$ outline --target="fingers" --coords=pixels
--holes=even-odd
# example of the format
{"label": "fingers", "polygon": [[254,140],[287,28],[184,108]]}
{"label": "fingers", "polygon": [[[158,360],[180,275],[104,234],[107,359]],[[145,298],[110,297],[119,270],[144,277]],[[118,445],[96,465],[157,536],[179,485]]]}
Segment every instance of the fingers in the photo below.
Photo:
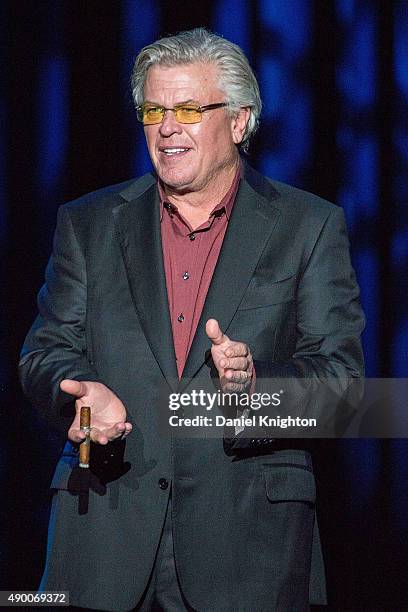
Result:
{"label": "fingers", "polygon": [[75,428],[71,427],[68,432],[68,439],[73,442],[76,443],[80,443],[84,441],[86,437],[86,433],[85,432]]}
{"label": "fingers", "polygon": [[236,372],[228,371],[225,376],[220,378],[220,382],[223,392],[236,392],[241,393],[245,391],[250,383],[251,377],[245,372]]}
{"label": "fingers", "polygon": [[222,331],[217,320],[213,319],[209,319],[206,324],[206,331],[207,335],[213,344],[214,345],[219,345],[229,341],[229,338]]}
{"label": "fingers", "polygon": [[249,351],[247,346],[240,343],[236,343],[241,345],[236,352],[241,353],[246,351],[247,355],[243,357],[233,357],[227,358],[225,357],[220,360],[220,366],[224,371],[224,376],[231,381],[241,383],[245,383],[252,377],[253,365],[253,361],[251,353]]}
{"label": "fingers", "polygon": [[243,393],[247,387],[246,385],[238,383],[226,382],[225,380],[221,380],[221,385],[223,393]]}
{"label": "fingers", "polygon": [[232,343],[229,353],[238,356],[228,357],[223,357],[220,361],[220,365],[222,369],[221,374],[221,386],[225,392],[242,392],[246,390],[251,383],[253,371],[253,361],[252,356],[246,344],[242,343]]}
{"label": "fingers", "polygon": [[[111,428],[102,430],[95,427],[91,427],[90,436],[91,441],[97,444],[105,445],[109,442],[119,439],[124,439],[132,432],[132,424],[128,422],[115,423]],[[86,433],[76,428],[71,428],[68,433],[68,436],[71,441],[76,443],[80,443],[84,441],[86,437]]]}
{"label": "fingers", "polygon": [[95,428],[91,428],[91,441],[101,444],[106,444],[111,441],[113,441],[120,438],[123,439],[132,431],[132,425],[129,423],[120,422],[115,424],[108,429],[102,430]]}
{"label": "fingers", "polygon": [[224,390],[244,391],[251,383],[252,377],[252,373],[245,371],[239,371],[227,370],[221,378],[221,385]]}
{"label": "fingers", "polygon": [[61,390],[65,392],[78,398],[85,396],[87,392],[87,387],[85,382],[77,381],[76,380],[64,379],[60,384]]}
{"label": "fingers", "polygon": [[253,363],[252,356],[247,345],[242,342],[231,341],[222,331],[217,320],[213,319],[209,319],[206,324],[206,332],[212,343],[212,347],[211,351],[215,367],[217,368],[220,377],[221,385],[224,391],[234,391],[241,392],[245,390],[251,382],[253,369]]}
{"label": "fingers", "polygon": [[241,370],[237,371],[233,370],[227,370],[224,375],[224,376],[228,381],[236,383],[240,383],[244,384],[249,380],[251,379],[251,373],[247,371],[243,371]]}
{"label": "fingers", "polygon": [[247,371],[252,362],[248,357],[234,357],[232,358],[222,358],[220,362],[220,367],[226,370],[232,369],[230,370],[238,370]]}
{"label": "fingers", "polygon": [[245,343],[241,342],[231,342],[230,340],[230,345],[224,350],[226,357],[230,358],[239,357],[248,357],[249,353],[248,347]]}

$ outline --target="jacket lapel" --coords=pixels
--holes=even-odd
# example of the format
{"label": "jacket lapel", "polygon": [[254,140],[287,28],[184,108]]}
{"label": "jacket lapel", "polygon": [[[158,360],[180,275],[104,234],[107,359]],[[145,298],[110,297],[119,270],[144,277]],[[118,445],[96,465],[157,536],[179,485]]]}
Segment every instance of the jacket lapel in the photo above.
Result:
{"label": "jacket lapel", "polygon": [[183,373],[183,388],[205,363],[206,353],[210,347],[210,342],[205,332],[205,324],[209,318],[217,319],[222,330],[228,334],[228,328],[249,283],[266,244],[276,225],[280,212],[272,203],[279,195],[269,182],[250,167],[245,165],[245,174],[241,182],[220,254],[197,329]]}
{"label": "jacket lapel", "polygon": [[167,294],[161,242],[159,198],[157,191],[157,179],[152,175],[147,175],[120,193],[126,202],[113,209],[114,220],[126,269],[132,297],[146,338],[164,376],[173,390],[177,387],[178,380]]}
{"label": "jacket lapel", "polygon": [[[132,297],[147,340],[164,376],[172,390],[176,390],[178,379],[168,302],[161,242],[159,197],[157,191],[157,179],[152,175],[147,175],[120,193],[125,202],[113,209],[114,220],[127,273]],[[241,181],[236,200],[202,313],[186,364],[179,389],[185,387],[205,363],[206,353],[211,346],[205,331],[206,320],[216,317],[223,331],[228,332],[228,328],[249,283],[266,244],[276,225],[280,212],[272,202],[280,196],[270,183],[250,167],[245,165],[245,175]]]}

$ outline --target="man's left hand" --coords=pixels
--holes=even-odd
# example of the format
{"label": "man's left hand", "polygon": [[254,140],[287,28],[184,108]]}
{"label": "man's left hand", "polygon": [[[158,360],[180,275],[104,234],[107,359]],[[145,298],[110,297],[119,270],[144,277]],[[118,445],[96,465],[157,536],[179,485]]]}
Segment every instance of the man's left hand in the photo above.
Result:
{"label": "man's left hand", "polygon": [[206,333],[212,343],[211,352],[214,364],[218,372],[222,391],[227,392],[242,392],[249,388],[251,384],[253,373],[253,359],[248,345],[242,342],[230,340],[222,331],[217,320],[213,319],[209,319],[206,324]]}

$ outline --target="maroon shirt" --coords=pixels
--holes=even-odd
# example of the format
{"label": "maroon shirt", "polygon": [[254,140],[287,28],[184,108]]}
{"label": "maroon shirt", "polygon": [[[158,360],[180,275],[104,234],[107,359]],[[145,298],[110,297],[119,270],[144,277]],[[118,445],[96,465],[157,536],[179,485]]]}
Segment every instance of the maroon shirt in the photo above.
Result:
{"label": "maroon shirt", "polygon": [[242,171],[239,167],[231,186],[219,204],[214,207],[207,221],[194,230],[178,211],[177,207],[166,201],[166,196],[160,182],[158,187],[161,201],[161,234],[168,298],[178,373],[181,377],[197,327],[221,248],[236,196]]}

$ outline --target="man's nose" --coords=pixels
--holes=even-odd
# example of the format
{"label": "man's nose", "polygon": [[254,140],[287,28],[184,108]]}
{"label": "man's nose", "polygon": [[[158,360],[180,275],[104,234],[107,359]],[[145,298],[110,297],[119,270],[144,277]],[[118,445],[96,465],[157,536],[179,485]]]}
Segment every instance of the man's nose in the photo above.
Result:
{"label": "man's nose", "polygon": [[160,125],[160,131],[163,136],[169,136],[174,133],[182,133],[182,127],[180,123],[176,119],[175,114],[173,110],[166,110],[164,116],[162,123]]}

